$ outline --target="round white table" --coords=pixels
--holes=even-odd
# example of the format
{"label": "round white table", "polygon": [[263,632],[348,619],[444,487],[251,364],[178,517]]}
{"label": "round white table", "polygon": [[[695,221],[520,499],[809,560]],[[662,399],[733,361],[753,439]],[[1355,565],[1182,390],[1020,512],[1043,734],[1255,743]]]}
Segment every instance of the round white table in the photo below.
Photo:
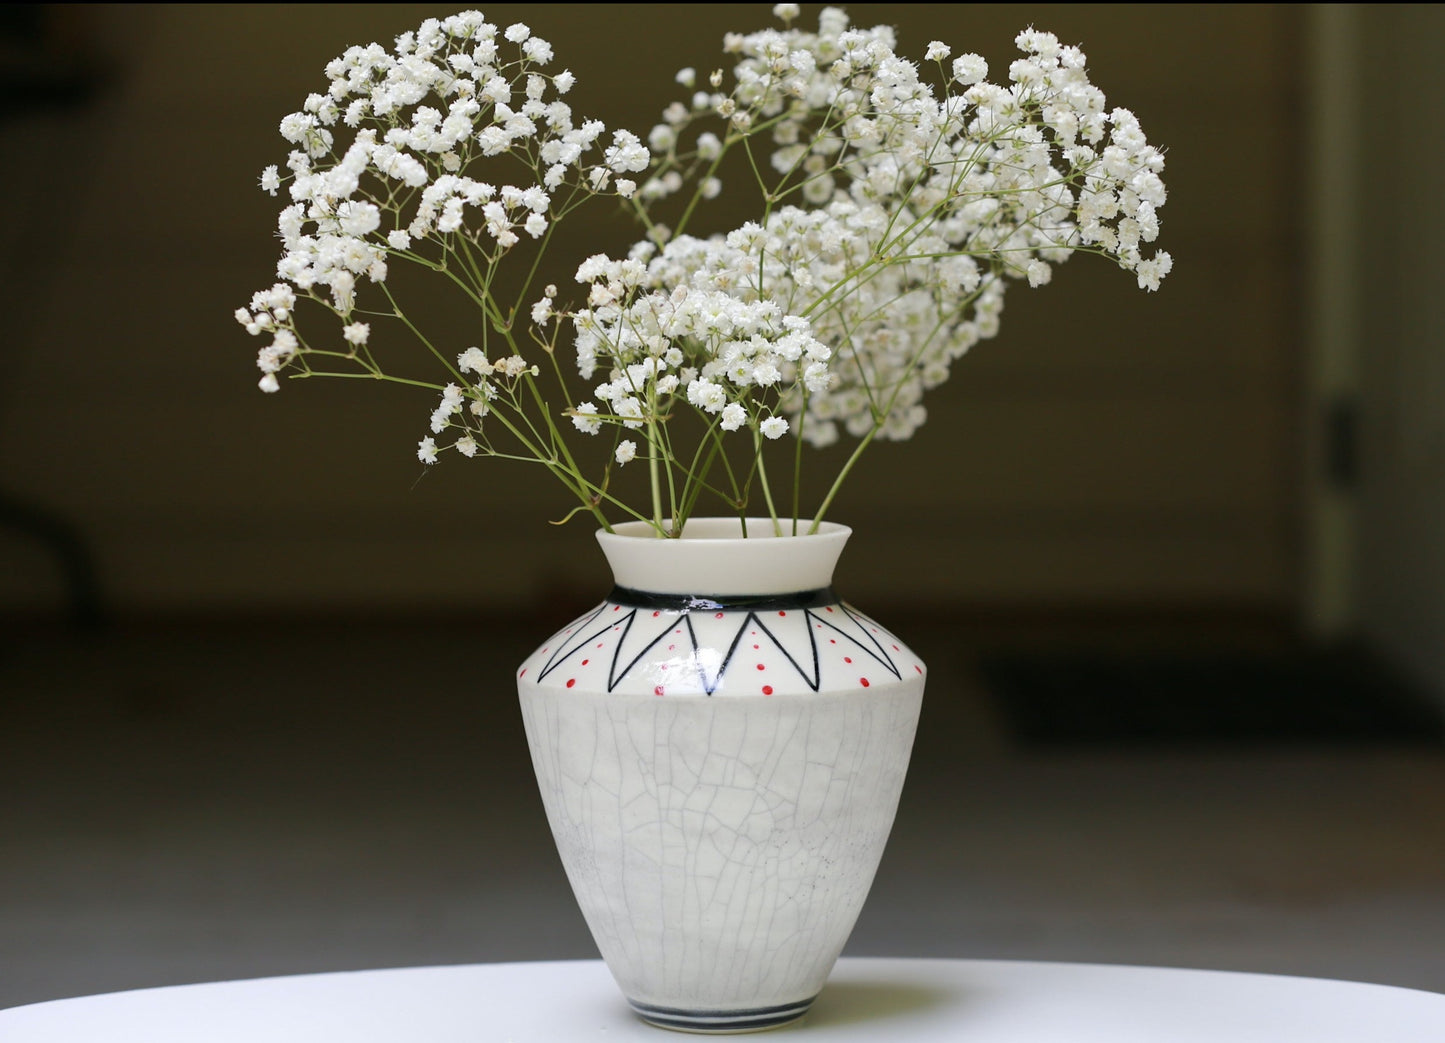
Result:
{"label": "round white table", "polygon": [[[844,958],[808,1016],[771,1034],[823,1043],[884,1040],[895,1043],[1437,1043],[1445,1040],[1445,994],[1353,982],[1215,971],[1012,961]],[[659,1043],[696,1038],[651,1027],[634,1017],[600,960],[475,965],[334,973],[159,988],[54,1001],[0,1011],[0,1039],[7,1043],[548,1043]]]}

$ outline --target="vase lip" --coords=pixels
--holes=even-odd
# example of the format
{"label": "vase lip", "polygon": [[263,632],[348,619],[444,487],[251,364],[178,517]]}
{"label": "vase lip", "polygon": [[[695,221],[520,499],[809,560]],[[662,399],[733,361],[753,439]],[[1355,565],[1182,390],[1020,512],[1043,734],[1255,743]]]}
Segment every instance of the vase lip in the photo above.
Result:
{"label": "vase lip", "polygon": [[769,518],[748,518],[746,539],[741,535],[742,526],[738,517],[690,518],[681,538],[660,538],[650,523],[638,520],[614,525],[612,533],[600,529],[596,534],[617,586],[640,592],[697,596],[728,596],[789,594],[831,587],[834,568],[852,529],[837,522],[820,522],[818,533],[776,536]]}

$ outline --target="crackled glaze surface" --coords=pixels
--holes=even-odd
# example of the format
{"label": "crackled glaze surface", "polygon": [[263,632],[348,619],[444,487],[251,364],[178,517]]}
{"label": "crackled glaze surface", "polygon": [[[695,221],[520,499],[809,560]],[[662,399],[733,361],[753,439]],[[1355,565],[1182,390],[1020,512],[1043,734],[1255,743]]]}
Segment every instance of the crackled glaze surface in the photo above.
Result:
{"label": "crackled glaze surface", "polygon": [[[602,955],[635,1010],[654,1023],[697,1031],[740,1031],[783,1023],[802,1014],[822,987],[860,912],[894,819],[918,719],[926,671],[916,655],[881,625],[835,597],[829,587],[835,551],[822,566],[802,574],[810,589],[769,590],[779,580],[770,566],[746,578],[746,557],[725,574],[735,589],[724,596],[693,593],[679,573],[675,589],[661,594],[619,586],[608,599],[554,635],[518,669],[518,688],[541,795],[569,880]],[[774,561],[784,540],[769,540]]]}

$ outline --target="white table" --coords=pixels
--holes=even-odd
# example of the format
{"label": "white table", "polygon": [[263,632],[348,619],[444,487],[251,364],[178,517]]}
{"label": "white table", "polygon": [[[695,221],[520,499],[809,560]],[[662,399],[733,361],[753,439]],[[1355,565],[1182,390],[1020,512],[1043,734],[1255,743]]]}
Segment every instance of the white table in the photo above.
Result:
{"label": "white table", "polygon": [[[975,1043],[1442,1043],[1445,1039],[1445,994],[1358,983],[1241,973],[1119,966],[1005,961],[844,958],[805,1020],[752,1039],[798,1037],[802,1042]],[[477,965],[321,974],[150,989],[48,1002],[0,1011],[0,1041],[15,1043],[528,1043],[675,1043],[696,1037],[648,1027],[632,1015],[600,960]]]}

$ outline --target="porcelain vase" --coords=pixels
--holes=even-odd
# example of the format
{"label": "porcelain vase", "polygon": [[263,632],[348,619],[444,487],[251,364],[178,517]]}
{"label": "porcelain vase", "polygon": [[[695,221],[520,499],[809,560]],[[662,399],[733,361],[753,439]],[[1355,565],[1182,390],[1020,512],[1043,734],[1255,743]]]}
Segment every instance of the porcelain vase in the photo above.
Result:
{"label": "porcelain vase", "polygon": [[895,636],[833,593],[832,573],[851,530],[825,522],[816,534],[776,536],[766,520],[726,518],[691,520],[680,539],[657,539],[646,524],[627,523],[597,534],[616,584],[605,600],[548,639],[518,670],[519,699],[542,800],[571,886],[601,954],[634,1012],[653,1025],[697,1032],[754,1032],[803,1017],[827,979],[860,913],[894,820],[916,729],[925,679],[925,665]]}

